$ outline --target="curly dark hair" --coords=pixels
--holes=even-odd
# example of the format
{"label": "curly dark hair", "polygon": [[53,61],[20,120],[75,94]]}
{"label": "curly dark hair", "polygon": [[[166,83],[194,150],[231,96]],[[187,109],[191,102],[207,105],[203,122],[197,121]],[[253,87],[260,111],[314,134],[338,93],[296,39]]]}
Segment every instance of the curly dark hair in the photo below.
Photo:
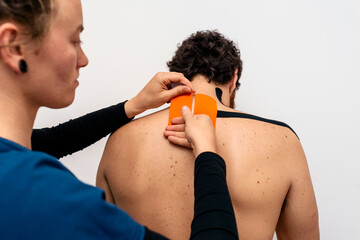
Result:
{"label": "curly dark hair", "polygon": [[208,78],[209,82],[213,82],[216,84],[223,85],[228,83],[233,79],[236,68],[238,71],[238,78],[236,84],[236,89],[238,89],[240,85],[239,80],[240,79],[243,67],[239,49],[233,41],[227,39],[217,31],[208,31],[199,31],[191,35],[180,44],[171,61],[167,62],[170,71],[173,71],[183,73],[185,77],[191,81],[196,75],[200,74]]}
{"label": "curly dark hair", "polygon": [[23,32],[27,35],[29,35],[30,39],[35,39],[41,37],[44,33],[47,26],[48,17],[49,17],[53,10],[53,0],[0,0],[0,21],[4,20],[8,20],[13,21],[22,25],[26,28],[26,32]]}

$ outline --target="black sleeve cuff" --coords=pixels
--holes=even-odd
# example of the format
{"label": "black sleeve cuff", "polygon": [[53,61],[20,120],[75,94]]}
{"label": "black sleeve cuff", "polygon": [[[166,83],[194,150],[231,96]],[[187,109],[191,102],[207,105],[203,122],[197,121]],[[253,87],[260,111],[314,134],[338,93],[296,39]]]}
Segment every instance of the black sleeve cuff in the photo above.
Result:
{"label": "black sleeve cuff", "polygon": [[136,117],[128,118],[128,117],[125,111],[125,104],[128,100],[125,101],[117,105],[114,106],[118,106],[118,110],[120,119],[120,122],[123,122],[125,124],[133,120]]}

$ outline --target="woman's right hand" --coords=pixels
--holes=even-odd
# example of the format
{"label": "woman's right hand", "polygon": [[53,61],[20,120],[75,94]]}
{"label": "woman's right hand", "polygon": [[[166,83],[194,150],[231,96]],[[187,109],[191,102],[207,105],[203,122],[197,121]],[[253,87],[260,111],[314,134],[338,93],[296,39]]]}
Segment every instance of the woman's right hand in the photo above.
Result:
{"label": "woman's right hand", "polygon": [[[159,107],[168,102],[173,98],[180,95],[184,94],[188,94],[195,91],[192,87],[191,83],[183,74],[175,72],[164,72],[160,73],[157,73],[147,84],[136,96],[125,103],[125,112],[129,119],[149,109],[155,108]],[[170,87],[172,83],[176,83],[180,86],[174,88]]]}
{"label": "woman's right hand", "polygon": [[216,153],[216,137],[215,130],[213,126],[212,122],[209,116],[205,115],[199,115],[193,116],[190,110],[186,105],[182,109],[182,117],[173,119],[172,122],[173,125],[167,126],[165,130],[164,135],[171,143],[184,147],[192,148],[195,157],[196,157],[203,152],[207,152],[208,151]]}

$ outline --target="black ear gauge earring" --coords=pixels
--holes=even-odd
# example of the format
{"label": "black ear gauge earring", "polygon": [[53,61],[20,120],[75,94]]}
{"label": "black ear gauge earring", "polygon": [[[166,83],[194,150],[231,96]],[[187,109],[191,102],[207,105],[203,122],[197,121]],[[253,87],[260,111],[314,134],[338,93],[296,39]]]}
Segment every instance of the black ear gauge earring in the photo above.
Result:
{"label": "black ear gauge earring", "polygon": [[22,60],[19,61],[19,68],[22,74],[23,72],[23,74],[26,73],[28,71],[28,67],[26,61],[22,59]]}

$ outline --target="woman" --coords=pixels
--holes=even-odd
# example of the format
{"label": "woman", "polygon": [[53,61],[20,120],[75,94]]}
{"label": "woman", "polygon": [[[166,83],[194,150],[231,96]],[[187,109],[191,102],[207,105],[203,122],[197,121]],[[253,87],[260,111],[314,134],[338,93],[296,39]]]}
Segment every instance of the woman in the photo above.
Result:
{"label": "woman", "polygon": [[[81,182],[55,158],[47,154],[31,150],[31,137],[33,125],[38,109],[42,106],[57,108],[65,107],[72,103],[78,83],[79,70],[89,63],[80,46],[80,34],[83,29],[81,4],[79,0],[0,0],[0,170],[0,239],[162,239],[166,239],[136,223],[124,212],[115,206],[105,202],[103,191]],[[235,220],[225,178],[225,162],[216,154],[214,130],[208,117],[200,116],[194,119],[188,108],[183,110],[186,137],[192,145],[196,157],[195,178],[195,214],[192,226],[192,239],[202,239],[237,238]],[[123,119],[130,118],[149,108],[160,106],[176,95],[190,91],[190,84],[181,74],[173,73],[157,74],[137,96],[124,104]],[[183,82],[186,86],[168,91],[166,86],[172,82]]]}
{"label": "woman", "polygon": [[[61,158],[68,155],[85,148],[118,129],[118,128],[132,120],[134,116],[150,108],[156,108],[175,96],[192,91],[191,83],[180,74],[176,73],[158,73],[137,96],[130,100],[87,114],[86,115],[51,128],[35,129],[32,134],[31,138],[32,150],[41,151],[45,152],[57,158]],[[183,82],[185,86],[178,87],[167,91],[167,86],[169,81],[178,81]]]}

